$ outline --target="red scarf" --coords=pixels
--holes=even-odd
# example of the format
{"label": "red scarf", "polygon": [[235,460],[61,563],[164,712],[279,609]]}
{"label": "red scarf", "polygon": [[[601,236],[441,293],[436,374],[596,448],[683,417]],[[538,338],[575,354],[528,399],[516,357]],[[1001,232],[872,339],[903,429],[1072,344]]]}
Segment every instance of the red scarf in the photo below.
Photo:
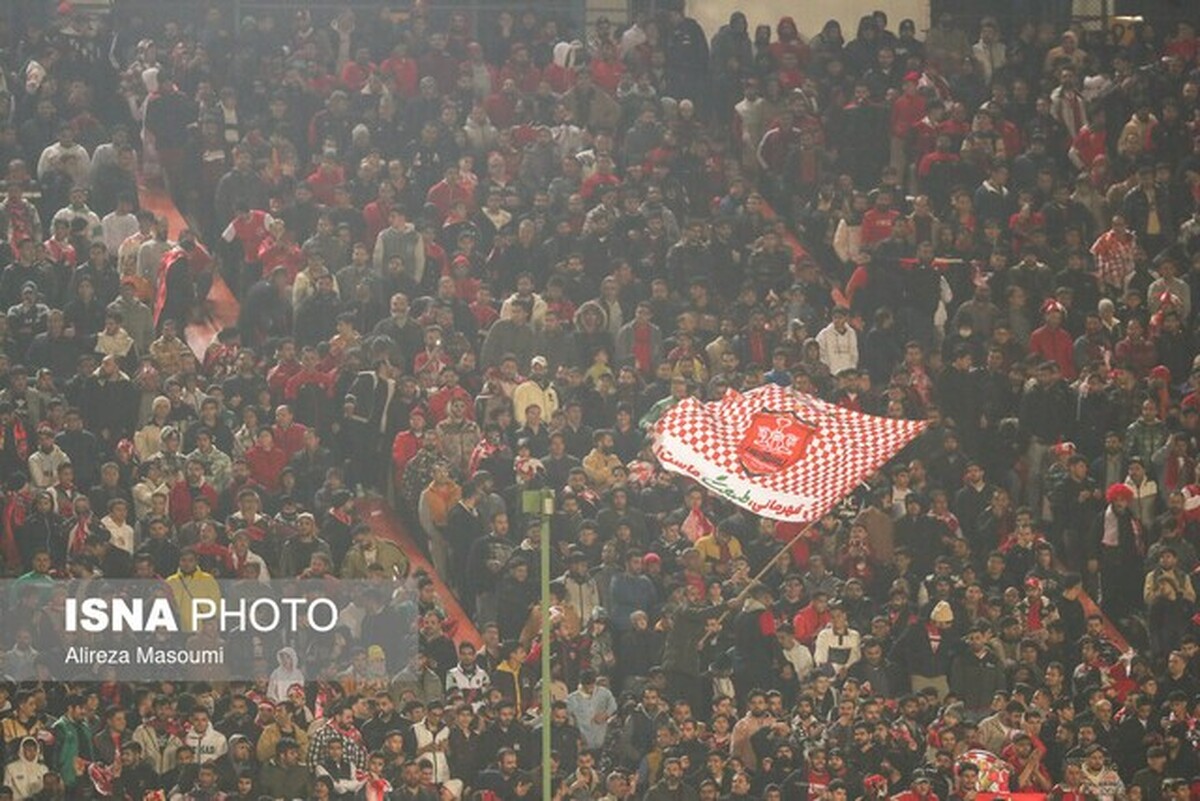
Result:
{"label": "red scarf", "polygon": [[750,332],[748,339],[748,347],[751,364],[766,365],[769,361],[766,338],[762,331],[755,330]]}
{"label": "red scarf", "polygon": [[0,554],[6,564],[12,565],[20,563],[20,555],[15,538],[16,531],[24,524],[31,499],[29,492],[25,490],[6,492],[2,521],[0,528]]}
{"label": "red scarf", "polygon": [[638,324],[634,326],[633,353],[637,370],[643,374],[648,374],[653,370],[651,329],[649,325]]}
{"label": "red scarf", "polygon": [[931,650],[935,655],[939,650],[942,638],[942,632],[937,626],[931,623],[926,623],[926,629],[930,644]]}
{"label": "red scarf", "polygon": [[1040,597],[1035,602],[1029,604],[1026,614],[1026,630],[1031,632],[1040,630],[1042,627],[1042,601]]}
{"label": "red scarf", "polygon": [[73,530],[68,552],[73,555],[83,552],[85,545],[86,538],[89,532],[89,525],[91,514],[77,517]]}
{"label": "red scarf", "polygon": [[1180,457],[1170,456],[1165,460],[1163,480],[1164,487],[1169,491],[1174,491],[1183,487],[1189,476],[1193,475],[1193,468],[1190,461],[1187,457]]}
{"label": "red scarf", "polygon": [[359,774],[358,778],[365,779],[364,787],[365,801],[385,801],[390,796],[392,789],[390,783],[386,780],[380,777],[371,776],[370,774]]}
{"label": "red scarf", "polygon": [[[14,449],[19,458],[23,460],[27,459],[29,454],[28,449],[28,441],[26,432],[24,427],[20,420],[14,418],[11,427],[12,435],[14,442]],[[0,449],[4,448],[7,443],[8,432],[0,426]]]}

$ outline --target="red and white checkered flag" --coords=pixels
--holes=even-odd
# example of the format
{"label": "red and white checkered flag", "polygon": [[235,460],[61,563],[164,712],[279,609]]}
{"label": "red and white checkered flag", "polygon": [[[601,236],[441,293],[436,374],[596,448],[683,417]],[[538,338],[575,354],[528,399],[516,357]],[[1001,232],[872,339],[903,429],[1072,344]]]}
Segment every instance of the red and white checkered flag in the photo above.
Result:
{"label": "red and white checkered flag", "polygon": [[756,514],[773,519],[804,522],[816,520],[924,430],[925,422],[889,419],[865,415],[777,385],[767,385],[743,394],[730,390],[722,400],[705,404],[693,398],[685,399],[662,416],[655,428],[654,452],[666,469],[695,479],[713,493]]}

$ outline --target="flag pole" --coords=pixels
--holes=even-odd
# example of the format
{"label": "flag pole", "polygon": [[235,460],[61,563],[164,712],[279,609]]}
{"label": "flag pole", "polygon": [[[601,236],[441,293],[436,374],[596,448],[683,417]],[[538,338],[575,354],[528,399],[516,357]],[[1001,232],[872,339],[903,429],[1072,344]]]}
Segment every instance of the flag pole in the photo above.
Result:
{"label": "flag pole", "polygon": [[763,567],[753,578],[749,584],[734,598],[727,603],[730,608],[721,616],[722,621],[732,610],[737,608],[751,589],[762,581],[763,577],[773,568],[785,552],[787,552],[813,529],[817,521],[808,524],[780,549]]}
{"label": "flag pole", "polygon": [[551,798],[553,776],[551,763],[552,751],[551,676],[552,667],[551,652],[551,613],[550,609],[551,559],[551,520],[555,506],[555,496],[553,490],[543,489],[541,493],[541,538],[539,552],[540,557],[541,629],[541,691],[540,698],[542,725],[541,752],[542,764],[542,793],[544,798]]}

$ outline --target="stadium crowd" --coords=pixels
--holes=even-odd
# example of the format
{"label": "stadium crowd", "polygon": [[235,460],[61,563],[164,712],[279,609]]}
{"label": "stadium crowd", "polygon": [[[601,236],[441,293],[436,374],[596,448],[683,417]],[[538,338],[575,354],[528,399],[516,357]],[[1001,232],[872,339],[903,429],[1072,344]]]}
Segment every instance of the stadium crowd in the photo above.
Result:
{"label": "stadium crowd", "polygon": [[[994,791],[1049,794],[1056,801],[1183,801],[1200,797],[1200,655],[1195,585],[1200,531],[1200,375],[1195,330],[1200,298],[1200,42],[1190,21],[1147,18],[1118,30],[1072,28],[1059,3],[1022,3],[1026,16],[937,15],[928,31],[879,10],[849,30],[749,23],[740,11],[710,37],[674,2],[581,27],[548,4],[484,13],[425,5],[324,15],[303,10],[232,17],[220,3],[185,18],[122,11],[96,21],[63,4],[14,3],[0,80],[0,473],[4,486],[0,549],[10,602],[0,675],[1,801],[114,798],[173,801],[505,801],[534,797],[588,801],[972,801]],[[48,609],[94,577],[161,579],[181,598],[224,578],[371,582],[361,615],[328,645],[336,669],[303,677],[304,643],[282,642],[249,681],[183,675],[156,682],[54,682],[46,666],[69,642]],[[684,397],[713,398],[772,382],[860,411],[929,422],[921,437],[772,561],[802,527],[752,517],[658,467],[647,442],[656,421]],[[423,553],[407,551],[367,524],[367,503],[387,502]],[[185,231],[140,205],[139,185],[162,182],[187,221]],[[551,550],[552,642],[540,641],[540,549]],[[547,487],[556,495],[547,542],[522,493]],[[239,301],[238,321],[205,341],[228,292]],[[386,640],[401,629],[419,636],[419,654],[401,658]],[[540,783],[541,733],[553,738],[553,786]],[[552,709],[538,709],[541,682],[551,682]],[[544,648],[552,649],[553,675],[539,676]]]}

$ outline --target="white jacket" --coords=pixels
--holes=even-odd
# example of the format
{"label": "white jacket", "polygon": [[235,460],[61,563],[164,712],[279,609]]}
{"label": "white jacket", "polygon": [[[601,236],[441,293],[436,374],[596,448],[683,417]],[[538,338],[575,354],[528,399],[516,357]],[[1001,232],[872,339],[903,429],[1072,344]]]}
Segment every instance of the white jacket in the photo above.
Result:
{"label": "white jacket", "polygon": [[197,764],[204,764],[215,760],[224,755],[228,749],[227,738],[210,725],[202,735],[194,729],[188,731],[183,742],[194,749]]}
{"label": "white jacket", "polygon": [[830,323],[817,334],[816,339],[820,349],[820,359],[829,369],[832,375],[837,376],[842,370],[858,367],[859,359],[859,353],[857,333],[851,326],[847,325],[845,331],[841,332],[837,331],[834,324]]}
{"label": "white jacket", "polygon": [[[15,760],[5,768],[3,776],[3,785],[12,789],[14,801],[24,801],[42,790],[43,778],[49,769],[46,765],[41,762],[41,748],[36,738],[26,736],[22,741]],[[25,744],[32,742],[37,748],[37,757],[33,760],[26,759],[23,752]]]}
{"label": "white jacket", "polygon": [[518,426],[523,426],[525,422],[525,411],[531,404],[541,407],[542,419],[548,421],[559,407],[559,400],[557,391],[549,381],[544,389],[535,380],[529,379],[518,385],[513,394],[513,417]]}
{"label": "white jacket", "polygon": [[432,763],[434,772],[433,781],[437,784],[442,784],[450,779],[450,774],[446,750],[430,750],[422,754],[420,750],[431,745],[436,745],[444,748],[448,745],[450,728],[444,724],[436,733],[429,730],[423,720],[412,727],[412,732],[416,742],[418,760],[427,759]]}

